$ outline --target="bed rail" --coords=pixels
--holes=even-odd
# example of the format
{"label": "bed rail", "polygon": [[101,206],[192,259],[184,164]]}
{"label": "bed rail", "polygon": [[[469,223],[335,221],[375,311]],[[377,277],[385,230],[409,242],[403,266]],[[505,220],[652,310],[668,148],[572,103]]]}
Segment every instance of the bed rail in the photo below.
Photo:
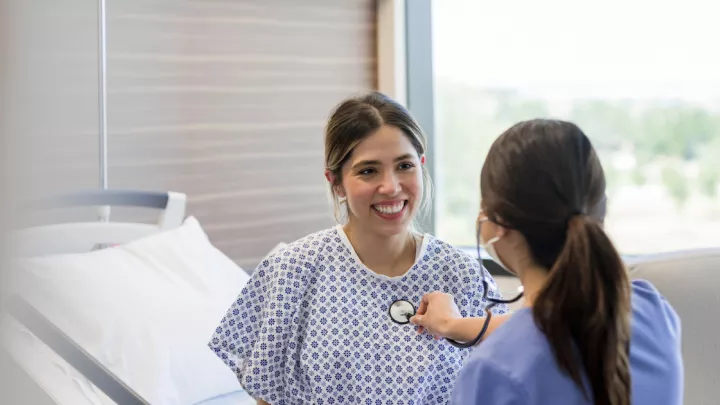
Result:
{"label": "bed rail", "polygon": [[29,303],[19,296],[12,296],[7,303],[7,312],[14,318],[79,372],[116,403],[126,405],[149,405],[149,403],[96,360],[66,334],[56,326]]}

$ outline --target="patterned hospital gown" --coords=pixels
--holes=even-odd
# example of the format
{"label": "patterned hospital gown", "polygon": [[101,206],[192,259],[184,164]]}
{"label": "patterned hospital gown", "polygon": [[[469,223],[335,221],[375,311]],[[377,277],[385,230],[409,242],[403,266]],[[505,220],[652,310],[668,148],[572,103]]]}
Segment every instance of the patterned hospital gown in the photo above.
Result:
{"label": "patterned hospital gown", "polygon": [[[484,270],[475,259],[429,235],[425,235],[415,264],[404,275],[392,278],[372,272],[360,262],[341,227],[339,226],[309,235],[270,254],[258,267],[247,284],[222,320],[208,345],[238,377],[239,382],[252,397],[263,399],[272,405],[316,404],[384,404],[405,405],[448,404],[452,388],[460,367],[471,351],[453,347],[444,340],[435,340],[427,334],[417,335],[414,325],[394,323],[389,315],[389,307],[396,300],[405,299],[417,306],[423,294],[437,290],[453,294],[463,316],[482,316],[482,286],[479,272]],[[490,296],[499,297],[494,281],[487,275],[491,287]],[[500,305],[493,313],[504,313],[508,308]]]}

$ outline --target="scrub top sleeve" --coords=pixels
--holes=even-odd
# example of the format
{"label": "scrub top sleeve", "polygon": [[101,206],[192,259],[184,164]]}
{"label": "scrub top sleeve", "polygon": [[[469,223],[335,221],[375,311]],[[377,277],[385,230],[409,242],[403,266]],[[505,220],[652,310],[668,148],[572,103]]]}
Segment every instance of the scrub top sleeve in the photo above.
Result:
{"label": "scrub top sleeve", "polygon": [[452,405],[469,405],[482,404],[505,405],[537,405],[527,394],[519,382],[515,381],[504,371],[485,359],[475,359],[464,366],[453,389]]}
{"label": "scrub top sleeve", "polygon": [[267,257],[257,268],[246,285],[220,322],[208,345],[213,352],[235,373],[241,385],[253,398],[262,399],[272,404],[281,403],[285,400],[283,395],[288,343],[294,318],[297,301],[296,290],[300,282],[296,269],[300,267],[296,261],[288,259],[281,250]]}

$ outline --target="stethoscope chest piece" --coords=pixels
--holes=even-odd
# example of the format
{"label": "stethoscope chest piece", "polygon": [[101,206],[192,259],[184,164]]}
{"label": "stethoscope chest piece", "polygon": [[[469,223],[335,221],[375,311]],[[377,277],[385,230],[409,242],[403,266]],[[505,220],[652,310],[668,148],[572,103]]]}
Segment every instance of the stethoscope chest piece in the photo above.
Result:
{"label": "stethoscope chest piece", "polygon": [[410,322],[410,318],[414,316],[416,312],[414,305],[410,302],[406,300],[397,300],[390,305],[389,310],[389,314],[391,318],[395,323],[402,324],[407,324]]}

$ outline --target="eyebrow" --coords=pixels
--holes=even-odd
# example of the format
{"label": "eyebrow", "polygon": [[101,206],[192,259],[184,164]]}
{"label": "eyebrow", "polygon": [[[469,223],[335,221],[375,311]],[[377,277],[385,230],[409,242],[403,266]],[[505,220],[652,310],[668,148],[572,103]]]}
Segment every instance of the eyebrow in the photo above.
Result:
{"label": "eyebrow", "polygon": [[[357,163],[352,166],[353,169],[356,168],[364,166],[377,165],[381,164],[381,162],[377,160],[364,160]],[[403,161],[404,160],[410,159],[414,156],[413,155],[409,153],[400,156],[394,159],[395,162]]]}

